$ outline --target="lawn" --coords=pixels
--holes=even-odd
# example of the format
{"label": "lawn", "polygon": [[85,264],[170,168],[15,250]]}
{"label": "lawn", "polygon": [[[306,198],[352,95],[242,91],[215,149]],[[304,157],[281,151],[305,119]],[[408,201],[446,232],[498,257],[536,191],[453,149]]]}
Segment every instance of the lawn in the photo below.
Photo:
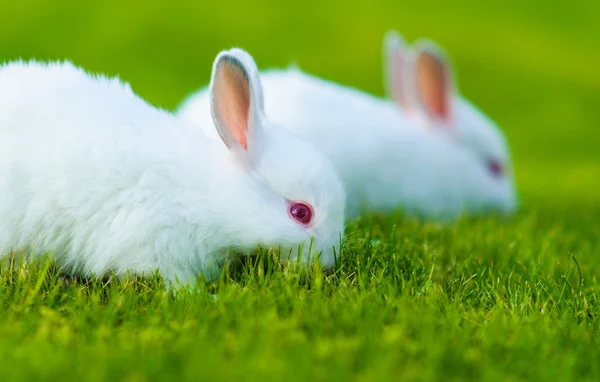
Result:
{"label": "lawn", "polygon": [[600,3],[577,0],[555,4],[536,0],[491,2],[459,0],[451,2],[352,1],[306,1],[294,3],[272,0],[215,2],[25,1],[3,0],[0,6],[0,60],[22,58],[68,58],[92,71],[117,75],[131,83],[136,92],[157,106],[173,109],[187,93],[209,81],[211,63],[218,50],[238,45],[252,52],[260,67],[283,66],[292,60],[305,70],[382,95],[380,46],[383,33],[392,27],[401,30],[409,40],[425,35],[445,45],[456,65],[462,92],[498,121],[511,143],[522,207],[513,218],[465,218],[448,227],[401,217],[401,212],[387,216],[366,215],[348,224],[343,256],[335,273],[325,276],[317,269],[308,280],[300,273],[253,261],[216,284],[200,284],[200,293],[167,294],[160,280],[64,283],[49,261],[25,265],[5,261],[0,273],[0,380],[214,380],[458,380],[539,381],[600,380],[600,70]]}

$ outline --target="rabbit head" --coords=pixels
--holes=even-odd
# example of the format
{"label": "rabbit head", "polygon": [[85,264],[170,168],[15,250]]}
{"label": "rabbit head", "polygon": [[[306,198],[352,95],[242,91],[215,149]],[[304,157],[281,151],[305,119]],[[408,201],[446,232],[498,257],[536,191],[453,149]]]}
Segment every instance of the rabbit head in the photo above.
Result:
{"label": "rabbit head", "polygon": [[[213,72],[209,91],[212,117],[216,129],[240,170],[251,174],[252,184],[263,197],[258,199],[240,198],[240,204],[230,207],[239,209],[239,220],[232,224],[240,224],[239,233],[252,226],[254,221],[261,221],[253,228],[261,234],[247,233],[251,236],[260,238],[260,244],[266,247],[278,247],[282,260],[309,259],[320,255],[320,263],[327,267],[333,267],[343,233],[344,219],[345,192],[341,181],[328,159],[309,144],[291,135],[283,129],[271,125],[265,118],[262,89],[256,64],[250,55],[241,49],[232,49],[219,54],[214,63]],[[254,214],[263,216],[255,220]]]}
{"label": "rabbit head", "polygon": [[407,46],[402,36],[397,31],[389,31],[384,38],[385,83],[387,93],[396,105],[421,126],[435,133],[446,135],[449,140],[469,151],[473,159],[478,162],[484,175],[474,187],[484,187],[483,192],[489,197],[486,203],[491,204],[496,208],[507,213],[513,212],[518,205],[510,151],[505,136],[496,124],[472,104],[460,96],[451,64],[444,50],[432,41],[421,39],[415,42],[412,49]]}

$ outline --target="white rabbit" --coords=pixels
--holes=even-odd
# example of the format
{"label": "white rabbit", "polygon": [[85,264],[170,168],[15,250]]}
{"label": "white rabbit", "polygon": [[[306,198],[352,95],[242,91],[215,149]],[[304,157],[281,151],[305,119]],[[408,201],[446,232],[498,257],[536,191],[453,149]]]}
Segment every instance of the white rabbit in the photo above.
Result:
{"label": "white rabbit", "polygon": [[98,276],[110,271],[143,275],[157,270],[170,283],[194,284],[199,271],[213,278],[227,255],[255,252],[259,247],[280,249],[281,260],[312,259],[321,252],[320,261],[326,268],[334,265],[334,251],[338,251],[344,223],[344,192],[342,183],[329,160],[310,145],[277,128],[266,128],[260,82],[254,60],[242,50],[234,49],[218,54],[214,64],[210,91],[216,128],[223,141],[207,138],[200,128],[165,111],[156,109],[135,95],[129,87],[118,80],[90,75],[68,63],[11,62],[0,68],[0,254],[24,248],[35,256],[54,251],[54,257],[64,271]]}
{"label": "white rabbit", "polygon": [[[347,216],[354,216],[365,210],[387,211],[400,207],[408,213],[431,218],[452,219],[464,212],[474,213],[492,210],[507,213],[514,211],[517,201],[509,150],[502,133],[488,118],[459,96],[453,82],[451,68],[441,50],[433,42],[419,41],[414,53],[404,49],[401,36],[392,31],[386,36],[387,78],[393,101],[378,98],[363,92],[306,74],[295,68],[265,71],[262,75],[267,117],[312,143],[329,157],[340,174],[347,191]],[[179,108],[179,115],[207,128],[210,118],[209,96],[204,88],[186,99]]]}

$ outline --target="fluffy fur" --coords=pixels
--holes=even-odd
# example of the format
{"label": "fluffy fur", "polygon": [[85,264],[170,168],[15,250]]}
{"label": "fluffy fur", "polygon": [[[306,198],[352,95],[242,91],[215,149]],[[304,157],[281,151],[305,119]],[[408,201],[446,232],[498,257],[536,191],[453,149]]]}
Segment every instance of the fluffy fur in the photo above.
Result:
{"label": "fluffy fur", "polygon": [[[226,257],[233,253],[251,253],[259,246],[279,248],[284,259],[290,254],[296,257],[301,246],[303,260],[308,257],[309,242],[314,241],[312,257],[322,250],[321,261],[325,266],[333,265],[334,249],[339,250],[344,218],[344,193],[342,184],[329,161],[309,145],[274,127],[266,129],[262,100],[261,88],[254,62],[245,52],[235,49],[220,54],[215,61],[214,72],[225,62],[233,62],[247,77],[252,95],[230,88],[224,96],[238,103],[241,96],[251,97],[253,119],[249,131],[253,143],[242,156],[219,141],[207,138],[201,129],[167,112],[153,107],[135,95],[129,86],[116,79],[90,75],[68,63],[11,62],[0,68],[0,253],[25,249],[34,256],[52,251],[63,270],[101,276],[107,272],[148,274],[156,270],[169,281],[193,285],[199,272],[212,276]],[[288,200],[307,200],[315,209],[314,223],[309,227],[301,226],[288,216]]]}
{"label": "fluffy fur", "polygon": [[[410,213],[432,218],[453,219],[464,212],[475,213],[488,211],[513,212],[517,203],[509,151],[504,137],[495,124],[468,102],[459,96],[453,96],[449,106],[454,114],[452,128],[438,123],[423,112],[391,100],[377,98],[366,93],[312,76],[294,68],[282,70],[270,70],[262,73],[266,110],[268,118],[310,142],[330,158],[344,182],[347,193],[347,215],[354,216],[365,210],[388,211],[399,207]],[[209,96],[205,88],[185,99],[179,109],[179,114],[195,123],[206,126],[210,118]],[[410,57],[406,57],[395,81],[411,82]],[[504,169],[504,174],[497,176],[490,172],[490,160],[497,161]],[[409,98],[415,94],[403,94]]]}

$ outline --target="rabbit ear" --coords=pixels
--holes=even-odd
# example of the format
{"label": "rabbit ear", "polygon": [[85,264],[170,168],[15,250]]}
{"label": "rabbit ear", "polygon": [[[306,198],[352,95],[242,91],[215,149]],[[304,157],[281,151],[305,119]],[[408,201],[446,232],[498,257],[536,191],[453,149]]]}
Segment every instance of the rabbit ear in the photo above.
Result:
{"label": "rabbit ear", "polygon": [[232,152],[246,153],[251,151],[260,133],[264,113],[262,89],[258,75],[258,70],[251,56],[241,49],[233,49],[219,53],[214,63],[210,91],[211,110],[215,126],[223,141]]}
{"label": "rabbit ear", "polygon": [[389,30],[384,37],[383,56],[384,62],[384,74],[385,88],[388,95],[397,105],[408,110],[414,109],[414,104],[410,98],[409,85],[407,79],[409,73],[411,61],[411,53],[407,47],[403,36],[398,32],[394,30]]}
{"label": "rabbit ear", "polygon": [[421,108],[430,119],[447,124],[452,123],[452,102],[455,92],[455,88],[451,66],[443,50],[433,42],[426,40],[421,40],[416,43],[414,68],[416,97],[419,102]]}

